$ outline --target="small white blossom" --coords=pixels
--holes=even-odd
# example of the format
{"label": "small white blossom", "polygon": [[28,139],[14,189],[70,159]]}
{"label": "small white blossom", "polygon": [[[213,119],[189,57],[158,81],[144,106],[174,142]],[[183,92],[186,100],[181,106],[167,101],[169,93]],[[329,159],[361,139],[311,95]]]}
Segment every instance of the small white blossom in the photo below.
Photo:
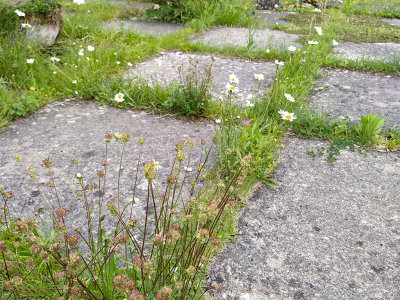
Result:
{"label": "small white blossom", "polygon": [[81,173],[77,173],[76,176],[77,179],[82,179],[82,177]]}
{"label": "small white blossom", "polygon": [[252,101],[246,100],[246,106],[249,107],[254,107],[254,104],[252,103],[250,102]]}
{"label": "small white blossom", "polygon": [[335,40],[333,40],[332,44],[334,45],[332,46],[337,46],[340,44]]}
{"label": "small white blossom", "polygon": [[239,89],[236,87],[228,83],[227,82],[226,88],[228,92],[231,91],[229,92],[235,93],[239,92]]}
{"label": "small white blossom", "polygon": [[32,26],[28,23],[23,23],[21,24],[22,28],[31,28]]}
{"label": "small white blossom", "polygon": [[322,12],[321,9],[317,8],[316,8],[315,7],[314,12],[320,12],[318,13]]}
{"label": "small white blossom", "polygon": [[275,64],[279,66],[284,66],[284,62],[283,61],[275,60]]}
{"label": "small white blossom", "polygon": [[60,62],[60,59],[56,57],[52,57],[49,59],[53,62]]}
{"label": "small white blossom", "polygon": [[85,50],[81,49],[80,50],[78,53],[79,56],[83,56],[84,55],[84,51]]}
{"label": "small white blossom", "polygon": [[55,71],[53,71],[53,74],[57,74],[57,72]]}
{"label": "small white blossom", "polygon": [[230,82],[233,83],[237,83],[238,85],[239,81],[239,80],[235,74],[234,73],[230,75],[229,74]]}
{"label": "small white blossom", "polygon": [[318,26],[316,26],[314,27],[318,34],[319,35],[323,35],[322,30],[322,28]]}
{"label": "small white blossom", "polygon": [[129,62],[126,64],[130,67],[132,67],[134,65],[130,62]]}
{"label": "small white blossom", "polygon": [[188,167],[185,166],[184,169],[185,170],[188,172],[191,172],[193,169],[194,168]]}
{"label": "small white blossom", "polygon": [[86,57],[86,60],[89,61],[91,59],[88,57]]}
{"label": "small white blossom", "polygon": [[120,63],[120,61],[118,61],[115,63],[119,65]]}
{"label": "small white blossom", "polygon": [[319,44],[318,41],[315,41],[312,40],[308,41],[308,44],[313,45],[318,45]]}
{"label": "small white blossom", "polygon": [[90,44],[87,48],[87,50],[91,52],[95,50],[96,49],[92,46]]}
{"label": "small white blossom", "polygon": [[265,80],[264,79],[264,75],[262,74],[254,74],[255,79],[259,81]]}
{"label": "small white blossom", "polygon": [[292,52],[296,51],[296,47],[292,46],[289,46],[288,49],[291,53]]}
{"label": "small white blossom", "polygon": [[77,95],[78,93],[78,91],[73,92]]}
{"label": "small white blossom", "polygon": [[124,100],[124,95],[123,93],[120,93],[116,94],[114,98],[116,102],[123,102]]}
{"label": "small white blossom", "polygon": [[31,59],[27,59],[26,62],[28,64],[33,64],[34,63],[34,59],[33,58]]}
{"label": "small white blossom", "polygon": [[83,0],[73,0],[73,3],[78,5],[85,4],[85,1]]}
{"label": "small white blossom", "polygon": [[219,118],[215,120],[215,123],[220,124],[221,122],[221,118],[220,120]]}
{"label": "small white blossom", "polygon": [[77,84],[77,80],[75,80],[71,82],[74,84]]}
{"label": "small white blossom", "polygon": [[14,11],[19,17],[25,17],[25,13],[17,9]]}
{"label": "small white blossom", "polygon": [[295,102],[295,100],[290,94],[286,93],[284,95],[288,101],[293,102]]}
{"label": "small white blossom", "polygon": [[153,163],[157,171],[159,168],[162,168],[159,163],[159,161],[155,161],[153,158]]}
{"label": "small white blossom", "polygon": [[270,49],[266,49],[266,53],[270,53]]}
{"label": "small white blossom", "polygon": [[291,122],[295,119],[296,119],[296,116],[294,116],[294,113],[290,113],[286,111],[280,110],[279,113],[280,113],[283,120],[287,120]]}

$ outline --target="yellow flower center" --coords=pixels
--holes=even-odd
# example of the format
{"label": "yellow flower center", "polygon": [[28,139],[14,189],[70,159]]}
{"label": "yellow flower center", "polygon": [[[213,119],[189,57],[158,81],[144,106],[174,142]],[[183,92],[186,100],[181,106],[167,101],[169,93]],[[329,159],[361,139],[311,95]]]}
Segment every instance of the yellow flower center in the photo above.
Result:
{"label": "yellow flower center", "polygon": [[233,90],[231,91],[235,90],[235,87],[231,86],[233,87],[230,87],[230,90]]}
{"label": "yellow flower center", "polygon": [[120,95],[118,95],[118,98],[121,99],[123,97]]}
{"label": "yellow flower center", "polygon": [[292,118],[291,115],[286,115],[285,118],[287,119],[291,119]]}

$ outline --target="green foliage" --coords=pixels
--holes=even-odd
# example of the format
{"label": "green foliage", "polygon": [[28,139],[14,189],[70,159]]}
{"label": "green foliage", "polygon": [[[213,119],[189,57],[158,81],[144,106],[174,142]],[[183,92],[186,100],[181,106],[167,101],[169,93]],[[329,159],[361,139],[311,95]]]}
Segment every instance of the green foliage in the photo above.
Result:
{"label": "green foliage", "polygon": [[[58,17],[59,12],[57,10],[60,6],[57,0],[31,0],[19,6],[15,6],[10,3],[0,1],[0,35],[14,30],[24,21],[26,22],[30,20],[37,21],[42,21],[46,22],[51,21],[55,21]],[[18,16],[15,12],[17,8],[21,11],[25,13],[26,16],[22,18]]]}
{"label": "green foliage", "polygon": [[371,115],[373,114],[369,114],[366,116],[361,115],[361,121],[359,122],[355,128],[356,132],[359,134],[360,138],[363,143],[371,145],[376,143],[382,130],[382,128],[385,122],[385,118],[380,118],[379,114]]}
{"label": "green foliage", "polygon": [[11,93],[7,91],[5,82],[4,82],[0,80],[0,130],[4,128],[9,122],[11,118],[10,115],[10,111],[12,103],[13,94],[11,91]]}

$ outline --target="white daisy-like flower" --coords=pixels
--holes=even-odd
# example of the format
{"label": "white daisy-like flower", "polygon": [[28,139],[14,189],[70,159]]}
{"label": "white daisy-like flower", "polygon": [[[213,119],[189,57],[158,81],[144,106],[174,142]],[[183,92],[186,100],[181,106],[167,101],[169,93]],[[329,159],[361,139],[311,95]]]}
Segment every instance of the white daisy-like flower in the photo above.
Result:
{"label": "white daisy-like flower", "polygon": [[14,11],[19,17],[25,17],[25,13],[17,9]]}
{"label": "white daisy-like flower", "polygon": [[313,45],[318,45],[319,44],[318,41],[315,41],[312,40],[308,41],[308,44]]}
{"label": "white daisy-like flower", "polygon": [[84,51],[85,50],[81,49],[80,50],[78,53],[79,56],[83,56],[84,55]]}
{"label": "white daisy-like flower", "polygon": [[52,57],[51,56],[50,61],[55,62],[60,62],[60,59],[56,57]]}
{"label": "white daisy-like flower", "polygon": [[262,74],[254,74],[255,79],[259,81],[265,80],[264,79],[264,75]]}
{"label": "white daisy-like flower", "polygon": [[78,5],[85,4],[85,1],[83,0],[73,0],[73,3]]}
{"label": "white daisy-like flower", "polygon": [[315,29],[318,34],[319,35],[323,35],[322,30],[322,28],[318,26],[313,27],[315,28]]}
{"label": "white daisy-like flower", "polygon": [[162,168],[159,163],[159,161],[155,161],[153,158],[153,163],[157,171],[159,168]]}
{"label": "white daisy-like flower", "polygon": [[266,49],[266,53],[270,53],[270,49]]}
{"label": "white daisy-like flower", "polygon": [[233,73],[229,75],[230,81],[232,83],[237,83],[238,85],[239,81],[239,78],[238,80],[237,76]]}
{"label": "white daisy-like flower", "polygon": [[130,62],[129,62],[126,64],[130,67],[132,67],[134,65]]}
{"label": "white daisy-like flower", "polygon": [[283,114],[287,112],[283,110],[279,110],[278,113],[282,115]]}
{"label": "white daisy-like flower", "polygon": [[74,84],[77,84],[77,80],[75,80],[71,82]]}
{"label": "white daisy-like flower", "polygon": [[123,93],[120,93],[116,94],[114,98],[116,102],[123,102],[124,100],[124,95]]}
{"label": "white daisy-like flower", "polygon": [[283,61],[275,60],[275,64],[279,66],[284,66],[284,62]]}
{"label": "white daisy-like flower", "polygon": [[22,28],[31,28],[32,26],[28,23],[23,23],[21,24]]}
{"label": "white daisy-like flower", "polygon": [[335,40],[332,41],[333,46],[337,46],[340,44]]}
{"label": "white daisy-like flower", "polygon": [[91,52],[95,50],[96,49],[92,46],[90,44],[87,48],[87,50]]}
{"label": "white daisy-like flower", "polygon": [[246,106],[249,107],[254,107],[254,105],[251,101],[247,100],[246,101]]}
{"label": "white daisy-like flower", "polygon": [[119,65],[120,63],[120,61],[118,61],[115,63]]}
{"label": "white daisy-like flower", "polygon": [[286,93],[284,95],[288,101],[293,102],[295,102],[295,100],[290,94]]}
{"label": "white daisy-like flower", "polygon": [[77,179],[82,179],[82,177],[81,173],[77,173],[76,176]]}
{"label": "white daisy-like flower", "polygon": [[314,12],[320,12],[318,13],[322,12],[321,9],[317,8],[316,8],[315,7]]}
{"label": "white daisy-like flower", "polygon": [[215,119],[215,123],[220,124],[221,123],[221,119],[217,118],[219,119]]}
{"label": "white daisy-like flower", "polygon": [[228,92],[231,91],[232,93],[236,93],[239,92],[239,89],[236,87],[228,83],[227,82],[226,88]]}
{"label": "white daisy-like flower", "polygon": [[295,119],[296,119],[296,115],[295,117],[294,113],[290,113],[286,111],[281,111],[281,116],[283,120],[287,120],[291,122]]}
{"label": "white daisy-like flower", "polygon": [[33,64],[34,63],[34,59],[33,58],[31,59],[27,59],[26,62],[28,64]]}
{"label": "white daisy-like flower", "polygon": [[292,46],[289,46],[288,49],[291,53],[292,52],[296,51],[296,47]]}

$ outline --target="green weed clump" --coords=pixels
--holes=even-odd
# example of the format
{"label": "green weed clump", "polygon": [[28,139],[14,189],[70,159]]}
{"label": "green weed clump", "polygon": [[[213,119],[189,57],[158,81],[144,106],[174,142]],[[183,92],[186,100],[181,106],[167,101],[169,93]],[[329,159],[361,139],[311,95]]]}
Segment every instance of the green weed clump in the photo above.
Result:
{"label": "green weed clump", "polygon": [[[85,208],[86,216],[86,228],[71,228],[69,219],[70,211],[75,207],[65,207],[60,200],[52,170],[52,162],[48,157],[42,161],[51,179],[43,190],[39,183],[39,176],[34,168],[28,167],[29,175],[38,187],[52,221],[49,225],[33,218],[17,217],[10,212],[17,208],[14,191],[6,191],[5,186],[0,186],[0,192],[3,202],[0,221],[0,254],[1,258],[0,279],[0,297],[16,298],[83,299],[202,299],[207,265],[211,258],[234,232],[234,217],[238,207],[238,196],[246,176],[251,157],[244,158],[242,164],[228,180],[221,179],[205,169],[211,150],[219,138],[214,137],[211,143],[201,140],[202,153],[194,177],[189,178],[188,170],[195,141],[188,139],[182,143],[176,143],[175,157],[169,176],[160,184],[157,162],[146,162],[139,175],[142,149],[145,139],[138,137],[139,152],[137,156],[136,173],[132,179],[134,186],[131,201],[124,203],[120,198],[120,178],[125,146],[131,139],[130,133],[105,134],[106,152],[102,167],[96,174],[95,184],[90,183],[89,179],[77,172],[76,179],[80,187],[78,194]],[[118,175],[117,190],[112,197],[107,197],[106,179],[111,162],[108,156],[113,138],[122,146]],[[145,218],[141,220],[133,219],[132,213],[136,205],[136,186],[143,176],[148,185],[145,206]],[[105,219],[112,220],[114,227],[108,228],[105,224]],[[23,156],[16,154],[15,158],[18,162],[23,163]],[[53,200],[45,195],[55,195]],[[81,163],[75,159],[75,165]]]}

